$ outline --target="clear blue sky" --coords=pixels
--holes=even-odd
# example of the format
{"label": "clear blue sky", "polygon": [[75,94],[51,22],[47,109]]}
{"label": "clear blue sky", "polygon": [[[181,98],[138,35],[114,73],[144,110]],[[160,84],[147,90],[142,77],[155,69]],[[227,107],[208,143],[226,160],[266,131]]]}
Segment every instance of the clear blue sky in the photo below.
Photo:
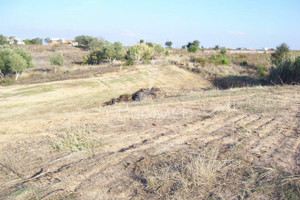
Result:
{"label": "clear blue sky", "polygon": [[110,41],[120,41],[126,45],[135,43],[140,39],[157,42],[163,44],[168,40],[173,41],[174,46],[180,47],[190,41],[199,40],[204,47],[212,47],[218,45],[234,48],[239,47],[257,48],[268,47],[275,47],[284,41],[293,49],[300,49],[300,0],[171,0],[72,0],[0,0],[0,34],[8,36],[17,36],[23,39],[38,37],[60,37],[71,39],[81,34],[104,38]]}

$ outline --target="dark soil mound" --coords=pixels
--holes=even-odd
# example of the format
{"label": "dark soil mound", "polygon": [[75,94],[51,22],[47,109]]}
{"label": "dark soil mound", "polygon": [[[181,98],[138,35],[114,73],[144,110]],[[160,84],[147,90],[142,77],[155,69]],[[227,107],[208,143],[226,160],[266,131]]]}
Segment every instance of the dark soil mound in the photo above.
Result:
{"label": "dark soil mound", "polygon": [[122,102],[141,101],[147,99],[154,99],[162,97],[165,97],[165,93],[159,88],[153,88],[149,89],[141,89],[131,95],[127,94],[124,94],[120,96],[117,98],[113,98],[109,101],[104,103],[103,106],[113,105],[113,104],[121,102]]}

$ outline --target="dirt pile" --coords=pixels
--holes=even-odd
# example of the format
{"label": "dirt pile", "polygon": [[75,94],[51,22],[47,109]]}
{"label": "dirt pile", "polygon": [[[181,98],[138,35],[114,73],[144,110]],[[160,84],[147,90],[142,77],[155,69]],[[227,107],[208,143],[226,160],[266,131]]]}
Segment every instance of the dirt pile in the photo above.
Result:
{"label": "dirt pile", "polygon": [[166,96],[164,92],[159,88],[153,87],[154,88],[146,89],[141,89],[134,93],[130,95],[131,94],[125,94],[121,95],[117,98],[112,98],[111,100],[104,103],[103,106],[107,106],[112,105],[116,103],[124,102],[141,101],[145,100],[146,99],[151,99],[162,98]]}

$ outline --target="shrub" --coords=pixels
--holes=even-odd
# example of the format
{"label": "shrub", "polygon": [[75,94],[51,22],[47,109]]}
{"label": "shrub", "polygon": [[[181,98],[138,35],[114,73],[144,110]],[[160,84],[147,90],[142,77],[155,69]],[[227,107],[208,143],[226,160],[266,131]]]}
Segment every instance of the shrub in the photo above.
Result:
{"label": "shrub", "polygon": [[300,83],[300,56],[299,56],[295,59],[287,59],[279,64],[278,64],[276,68],[274,67],[271,68],[269,77],[271,82],[272,82],[276,84],[289,84]]}
{"label": "shrub", "polygon": [[219,54],[218,57],[219,60],[223,60],[224,58],[225,57],[221,54]]}
{"label": "shrub", "polygon": [[128,48],[125,58],[128,60],[128,59],[132,59],[134,62],[141,63],[148,63],[150,59],[156,55],[160,55],[164,50],[164,49],[161,45],[153,43],[153,47],[150,46],[144,43],[138,43]]}
{"label": "shrub", "polygon": [[170,54],[167,50],[165,53],[166,56],[169,56]]}
{"label": "shrub", "polygon": [[51,64],[51,65],[62,66],[64,62],[64,59],[62,53],[56,53],[58,54],[51,55],[49,56],[49,60]]}
{"label": "shrub", "polygon": [[42,45],[43,39],[41,38],[36,38],[32,39],[25,39],[24,42],[25,44],[30,45]]}
{"label": "shrub", "polygon": [[217,60],[217,58],[215,54],[214,53],[211,57],[211,60],[215,60],[213,61]]}
{"label": "shrub", "polygon": [[225,48],[221,48],[223,49],[219,52],[224,56],[225,55],[227,51],[226,50]]}
{"label": "shrub", "polygon": [[242,66],[248,66],[248,65],[247,61],[243,61],[239,64]]}
{"label": "shrub", "polygon": [[257,69],[258,76],[261,77],[265,76],[265,70],[263,64],[259,64],[258,68]]}
{"label": "shrub", "polygon": [[236,61],[236,57],[234,56],[232,56],[232,62],[235,62]]}
{"label": "shrub", "polygon": [[228,60],[225,58],[224,58],[221,60],[222,64],[227,65],[229,64]]}
{"label": "shrub", "polygon": [[105,42],[101,48],[95,49],[93,50],[83,58],[83,62],[86,64],[94,65],[95,64],[99,64],[103,62],[108,61],[111,63],[114,60],[122,60],[124,57],[125,51],[123,46],[122,43],[118,42],[111,43],[107,42]]}
{"label": "shrub", "polygon": [[282,44],[281,45],[276,47],[277,51],[271,54],[271,59],[273,64],[276,65],[280,64],[283,60],[288,58],[289,54],[289,48],[287,44],[284,43]]}
{"label": "shrub", "polygon": [[126,60],[124,64],[126,66],[133,66],[135,63],[133,59],[131,58],[130,58]]}
{"label": "shrub", "polygon": [[188,51],[191,52],[196,52],[197,51],[197,47],[193,45],[191,45],[190,47],[189,45]]}
{"label": "shrub", "polygon": [[185,55],[182,53],[181,52],[180,57],[183,57]]}
{"label": "shrub", "polygon": [[190,61],[193,62],[202,64],[201,65],[201,66],[205,66],[208,61],[206,58],[198,57],[191,57]]}

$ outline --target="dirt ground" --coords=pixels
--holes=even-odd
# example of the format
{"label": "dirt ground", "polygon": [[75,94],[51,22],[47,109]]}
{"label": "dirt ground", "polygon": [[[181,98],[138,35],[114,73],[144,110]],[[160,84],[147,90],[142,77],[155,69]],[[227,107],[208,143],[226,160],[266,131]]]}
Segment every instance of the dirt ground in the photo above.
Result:
{"label": "dirt ground", "polygon": [[[120,74],[112,73],[93,78],[62,81],[31,85],[16,85],[0,88],[0,199],[158,199],[299,199],[300,175],[300,86],[285,86],[259,87],[224,90],[211,89],[212,85],[197,75],[174,66],[157,67],[139,66],[134,70]],[[141,88],[154,87],[162,88],[167,94],[165,98],[118,104],[102,108],[102,103],[125,93],[132,93]]]}

